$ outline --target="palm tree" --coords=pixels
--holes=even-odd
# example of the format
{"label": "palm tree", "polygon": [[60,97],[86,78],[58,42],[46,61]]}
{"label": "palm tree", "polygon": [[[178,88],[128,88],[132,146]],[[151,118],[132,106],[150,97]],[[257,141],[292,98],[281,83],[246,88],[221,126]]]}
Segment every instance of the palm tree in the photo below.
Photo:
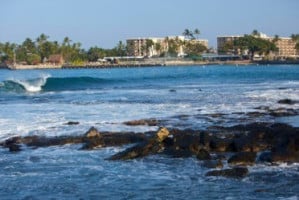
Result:
{"label": "palm tree", "polygon": [[252,31],[252,35],[255,36],[260,36],[260,32],[255,29]]}
{"label": "palm tree", "polygon": [[183,33],[182,32],[183,36],[184,36],[191,39],[194,38],[193,32],[188,29],[185,29]]}
{"label": "palm tree", "polygon": [[275,43],[280,40],[280,39],[279,35],[275,35],[273,41]]}
{"label": "palm tree", "polygon": [[295,44],[295,49],[299,51],[299,34],[293,34],[291,35],[292,41],[293,41],[297,44]]}
{"label": "palm tree", "polygon": [[196,39],[198,39],[200,34],[200,31],[197,27],[194,31],[194,35],[196,35]]}

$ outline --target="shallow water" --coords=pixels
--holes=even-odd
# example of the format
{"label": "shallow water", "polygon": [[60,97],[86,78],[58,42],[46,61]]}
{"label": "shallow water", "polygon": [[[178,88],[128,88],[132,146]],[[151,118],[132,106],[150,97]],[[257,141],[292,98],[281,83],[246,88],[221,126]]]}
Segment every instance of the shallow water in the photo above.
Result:
{"label": "shallow water", "polygon": [[[287,98],[299,101],[299,66],[246,66],[242,67],[226,66],[194,67],[166,67],[74,70],[35,70],[13,71],[0,70],[0,140],[17,135],[44,135],[48,136],[69,135],[82,135],[93,125],[101,131],[139,131],[157,130],[158,127],[139,126],[135,127],[125,126],[123,122],[136,119],[153,118],[164,120],[167,127],[202,129],[215,125],[231,125],[258,121],[291,123],[292,125],[299,126],[298,116],[277,118],[268,116],[246,117],[243,113],[256,111],[258,106],[267,106],[274,109],[279,107],[298,109],[299,104],[291,105],[277,104],[278,100]],[[1,199],[108,199],[299,199],[299,164],[273,166],[259,165],[249,168],[249,176],[244,179],[213,178],[203,176],[208,171],[194,158],[178,159],[156,156],[125,162],[112,162],[104,159],[126,147],[108,148],[91,151],[80,151],[78,145],[65,145],[67,146],[33,149],[28,149],[16,154],[8,152],[7,149],[0,149],[0,193]],[[66,126],[67,121],[77,121],[81,123],[76,126]],[[223,114],[212,118],[211,114]]]}

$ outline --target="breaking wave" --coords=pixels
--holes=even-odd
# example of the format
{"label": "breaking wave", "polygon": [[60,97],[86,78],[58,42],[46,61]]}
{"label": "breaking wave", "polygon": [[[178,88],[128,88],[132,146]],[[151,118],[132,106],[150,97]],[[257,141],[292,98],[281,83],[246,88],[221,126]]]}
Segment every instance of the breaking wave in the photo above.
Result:
{"label": "breaking wave", "polygon": [[106,79],[97,78],[89,77],[66,77],[62,78],[46,76],[42,76],[44,77],[34,79],[26,80],[16,80],[14,79],[5,81],[0,84],[0,90],[4,91],[15,92],[24,92],[35,93],[43,91],[60,91],[73,90],[96,89],[101,88],[102,85],[109,82],[112,82],[112,80]]}

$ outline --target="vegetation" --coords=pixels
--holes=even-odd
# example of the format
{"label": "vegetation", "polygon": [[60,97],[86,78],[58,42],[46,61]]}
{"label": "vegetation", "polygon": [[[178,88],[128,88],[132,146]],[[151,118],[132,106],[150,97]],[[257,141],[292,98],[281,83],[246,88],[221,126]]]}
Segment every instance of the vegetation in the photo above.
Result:
{"label": "vegetation", "polygon": [[253,35],[246,35],[243,37],[241,37],[237,39],[234,41],[234,45],[235,51],[239,51],[243,54],[244,51],[247,50],[252,59],[253,57],[256,53],[260,55],[268,55],[271,51],[273,52],[278,50],[274,42],[267,40],[262,38],[256,37]]}
{"label": "vegetation", "polygon": [[291,36],[292,40],[296,43],[295,46],[296,50],[299,51],[299,34],[292,34]]}
{"label": "vegetation", "polygon": [[242,37],[237,38],[232,41],[229,41],[225,43],[220,51],[222,53],[227,53],[245,55],[249,55],[252,60],[254,56],[254,55],[258,54],[259,55],[269,55],[271,51],[272,52],[278,51],[278,49],[275,44],[279,39],[279,36],[276,35],[272,40],[262,38],[260,33],[256,30],[252,30],[254,31],[249,35],[247,35],[247,34]]}
{"label": "vegetation", "polygon": [[197,39],[198,39],[199,34],[200,36],[200,31],[197,27],[194,31],[188,30],[190,29],[185,29],[183,33],[182,32],[183,36],[184,36],[192,40]]}
{"label": "vegetation", "polygon": [[74,65],[88,61],[96,61],[100,58],[107,56],[125,56],[127,51],[125,46],[120,40],[114,49],[104,49],[97,47],[92,47],[86,51],[81,47],[81,43],[77,42],[73,42],[69,37],[65,37],[61,43],[57,41],[50,41],[48,35],[42,34],[34,40],[26,38],[22,44],[9,43],[9,42],[4,43],[0,43],[0,62],[11,63],[15,61],[18,63],[28,64],[32,65],[42,63],[46,63],[51,55],[57,54],[61,55],[66,63],[74,64]]}

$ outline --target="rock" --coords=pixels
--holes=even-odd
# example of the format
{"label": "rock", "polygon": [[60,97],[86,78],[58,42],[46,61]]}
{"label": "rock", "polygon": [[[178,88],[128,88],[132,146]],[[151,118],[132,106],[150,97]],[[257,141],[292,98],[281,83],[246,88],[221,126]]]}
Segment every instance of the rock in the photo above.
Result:
{"label": "rock", "polygon": [[299,111],[294,109],[280,108],[276,108],[278,109],[270,109],[269,111],[269,115],[270,115],[274,117],[281,117],[290,116],[294,116],[298,115]]}
{"label": "rock", "polygon": [[276,103],[282,104],[293,105],[299,102],[297,101],[296,101],[289,99],[284,99],[280,100]]}
{"label": "rock", "polygon": [[78,125],[79,123],[80,122],[70,121],[64,124],[65,125]]}
{"label": "rock", "polygon": [[229,169],[217,170],[210,171],[206,173],[206,176],[220,176],[234,178],[241,178],[245,177],[248,173],[249,172],[247,168],[240,167],[236,167],[236,168]]}
{"label": "rock", "polygon": [[168,137],[169,133],[168,129],[163,127],[159,129],[157,133],[151,138],[147,141],[138,144],[130,148],[129,148],[122,152],[116,154],[110,157],[108,160],[125,160],[139,158],[152,154],[155,154],[160,152],[164,150],[164,145],[163,141]]}
{"label": "rock", "polygon": [[228,163],[232,165],[240,165],[244,166],[249,165],[253,165],[255,162],[256,157],[256,153],[254,152],[240,152],[235,154],[230,158],[228,159]]}
{"label": "rock", "polygon": [[166,148],[163,152],[163,154],[167,154],[165,155],[175,158],[185,158],[190,157],[194,154],[191,151],[182,149],[176,149],[172,148],[168,149]]}
{"label": "rock", "polygon": [[161,128],[160,128],[156,134],[156,138],[157,142],[161,142],[166,139],[169,135],[169,132],[167,128],[163,127]]}
{"label": "rock", "polygon": [[158,120],[154,119],[142,119],[140,120],[135,120],[124,122],[123,124],[130,126],[158,126],[159,122]]}
{"label": "rock", "polygon": [[3,146],[9,149],[10,152],[17,152],[21,151],[20,144],[21,137],[15,137],[8,139],[4,142]]}
{"label": "rock", "polygon": [[207,150],[203,149],[200,149],[196,156],[198,160],[210,160],[211,159],[211,155],[210,154]]}
{"label": "rock", "polygon": [[221,160],[205,160],[202,165],[203,167],[208,168],[223,168],[223,162],[222,164]]}
{"label": "rock", "polygon": [[230,147],[231,149],[232,140],[228,138],[218,138],[214,137],[216,138],[212,138],[210,142],[210,148],[212,151],[221,152],[226,152],[231,150]]}
{"label": "rock", "polygon": [[101,137],[101,135],[97,129],[93,127],[92,127],[85,133],[85,137],[89,138],[96,137]]}
{"label": "rock", "polygon": [[20,149],[21,146],[18,144],[12,144],[8,146],[10,152],[17,152],[21,151],[21,147]]}

